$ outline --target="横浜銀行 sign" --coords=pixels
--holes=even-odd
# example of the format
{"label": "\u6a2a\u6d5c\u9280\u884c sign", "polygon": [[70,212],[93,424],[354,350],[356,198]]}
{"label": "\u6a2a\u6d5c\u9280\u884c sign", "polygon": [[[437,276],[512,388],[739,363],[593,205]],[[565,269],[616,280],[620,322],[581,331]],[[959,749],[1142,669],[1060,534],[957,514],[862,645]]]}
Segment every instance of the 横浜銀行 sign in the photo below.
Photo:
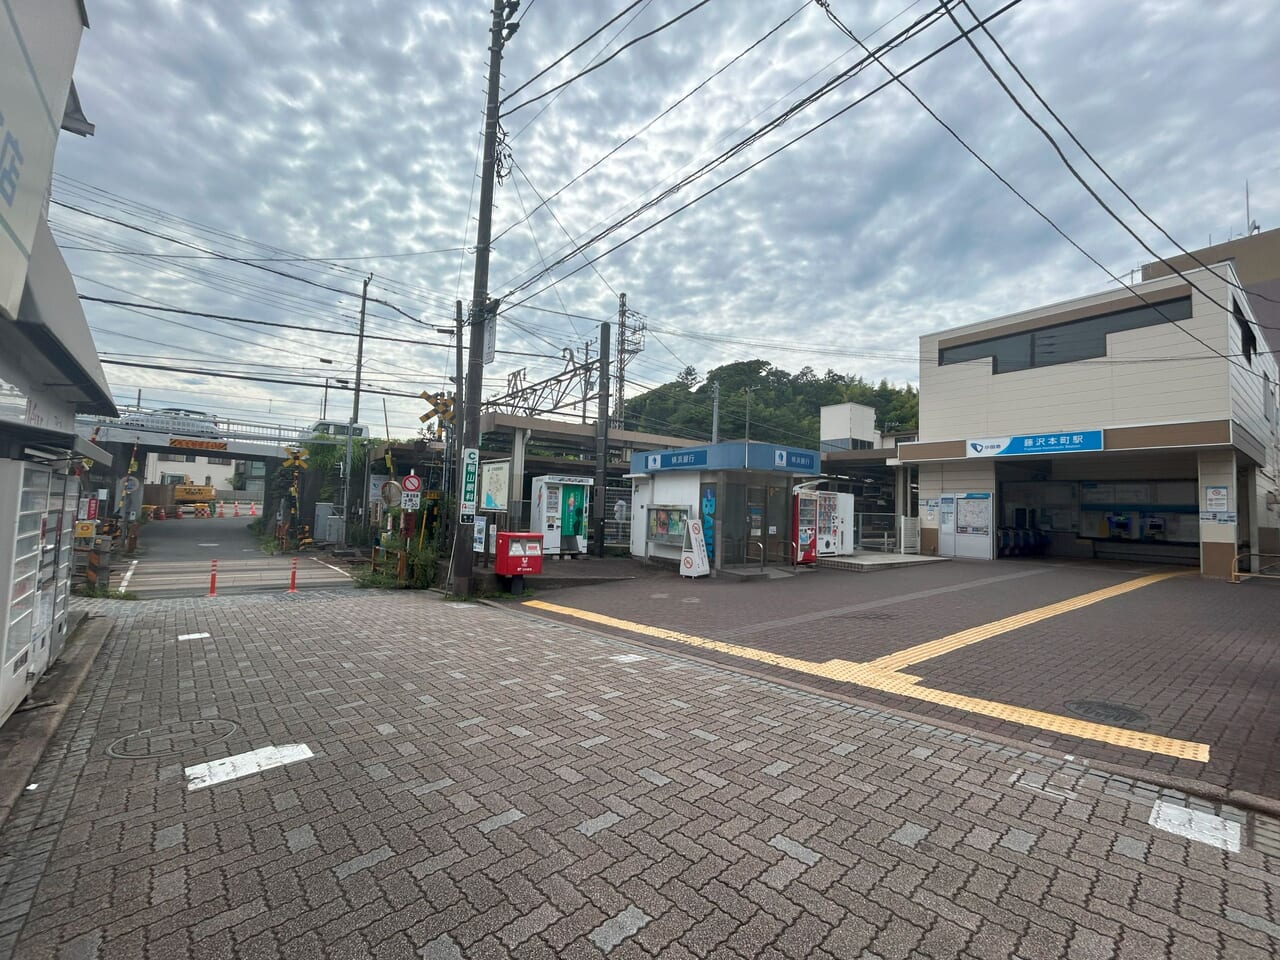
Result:
{"label": "\u6a2a\u6d5c\u9280\u884c sign", "polygon": [[966,457],[985,457],[1053,454],[1098,451],[1103,450],[1103,435],[1101,430],[1074,431],[1045,433],[965,440]]}

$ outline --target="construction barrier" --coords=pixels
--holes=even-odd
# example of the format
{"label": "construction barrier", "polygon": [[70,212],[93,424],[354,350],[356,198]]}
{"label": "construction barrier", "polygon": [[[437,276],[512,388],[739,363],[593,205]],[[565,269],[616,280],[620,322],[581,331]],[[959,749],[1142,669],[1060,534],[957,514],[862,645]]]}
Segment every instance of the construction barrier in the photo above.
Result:
{"label": "construction barrier", "polygon": [[193,505],[193,517],[198,518],[210,518],[211,516],[209,504],[199,503]]}

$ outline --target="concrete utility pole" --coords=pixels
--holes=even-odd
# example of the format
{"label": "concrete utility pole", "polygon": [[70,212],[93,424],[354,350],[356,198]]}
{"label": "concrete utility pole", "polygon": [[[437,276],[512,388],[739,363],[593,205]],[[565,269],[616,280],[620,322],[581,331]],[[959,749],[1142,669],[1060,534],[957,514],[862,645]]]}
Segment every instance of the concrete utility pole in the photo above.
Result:
{"label": "concrete utility pole", "polygon": [[372,275],[363,280],[359,320],[358,345],[353,403],[351,418],[349,422],[345,444],[343,496],[343,547],[347,546],[349,542],[348,528],[351,522],[351,497],[352,435],[359,418],[359,408],[362,377],[362,363],[368,289]]}
{"label": "concrete utility pole", "polygon": [[[488,284],[493,196],[496,176],[501,62],[504,42],[514,33],[516,24],[506,24],[506,18],[514,14],[519,5],[518,0],[493,0],[487,99],[484,133],[484,155],[478,219],[467,380],[465,386],[464,425],[460,463],[464,460],[462,450],[480,447],[480,412],[483,377],[484,329],[486,316],[489,309]],[[455,594],[470,595],[472,584],[474,514],[459,514],[454,541]]]}
{"label": "concrete utility pole", "polygon": [[619,428],[623,426],[624,417],[626,357],[625,353],[627,342],[627,319],[626,292],[619,293],[618,324],[618,357],[615,376],[616,382],[614,416]]}
{"label": "concrete utility pole", "polygon": [[455,300],[455,357],[456,363],[454,401],[453,405],[454,419],[452,434],[452,452],[456,475],[456,493],[460,496],[462,490],[463,468],[461,452],[461,440],[465,414],[463,360],[463,344],[464,322],[463,305],[461,300]]}
{"label": "concrete utility pole", "polygon": [[600,328],[600,340],[596,456],[596,495],[593,499],[593,515],[597,556],[605,556],[605,543],[607,464],[610,400],[610,324],[604,321]]}
{"label": "concrete utility pole", "polygon": [[720,387],[718,382],[712,382],[713,410],[713,417],[711,442],[715,444],[719,442],[719,422],[720,400]]}

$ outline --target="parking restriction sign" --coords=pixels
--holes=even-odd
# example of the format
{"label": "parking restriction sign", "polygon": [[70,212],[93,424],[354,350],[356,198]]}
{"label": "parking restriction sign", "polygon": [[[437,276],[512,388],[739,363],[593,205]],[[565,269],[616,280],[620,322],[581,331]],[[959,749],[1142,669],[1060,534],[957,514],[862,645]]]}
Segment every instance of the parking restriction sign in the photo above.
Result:
{"label": "parking restriction sign", "polygon": [[419,476],[412,474],[401,479],[401,485],[405,493],[419,492],[422,487],[422,481]]}

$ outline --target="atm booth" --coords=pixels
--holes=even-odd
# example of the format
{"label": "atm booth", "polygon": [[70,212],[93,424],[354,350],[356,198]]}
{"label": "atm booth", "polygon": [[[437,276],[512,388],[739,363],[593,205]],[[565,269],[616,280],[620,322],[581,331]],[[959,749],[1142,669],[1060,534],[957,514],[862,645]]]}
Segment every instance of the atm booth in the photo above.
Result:
{"label": "atm booth", "polygon": [[682,562],[689,551],[687,537],[691,526],[701,528],[706,559],[712,572],[727,566],[752,564],[792,563],[797,551],[794,489],[798,481],[811,480],[819,473],[819,451],[764,443],[737,441],[678,449],[637,453],[631,456],[632,505],[631,552],[634,557]]}

